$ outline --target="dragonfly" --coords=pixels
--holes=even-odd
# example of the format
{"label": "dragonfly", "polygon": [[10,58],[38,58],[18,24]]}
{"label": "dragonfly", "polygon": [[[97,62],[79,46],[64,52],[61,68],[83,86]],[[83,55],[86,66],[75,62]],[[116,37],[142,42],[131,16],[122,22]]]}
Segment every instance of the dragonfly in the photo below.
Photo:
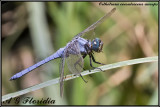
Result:
{"label": "dragonfly", "polygon": [[[59,70],[60,72],[60,80],[59,78],[60,84],[60,95],[62,98],[63,92],[64,72],[64,68],[65,64],[66,61],[69,70],[72,74],[80,76],[85,82],[88,82],[84,80],[81,74],[81,73],[84,69],[84,59],[88,54],[89,56],[90,62],[90,66],[94,69],[99,68],[92,65],[92,61],[95,63],[104,65],[101,63],[96,61],[93,55],[94,52],[100,53],[101,51],[102,53],[103,43],[99,38],[96,38],[91,41],[83,38],[84,34],[95,29],[95,28],[103,22],[110,16],[115,12],[116,8],[113,8],[113,9],[102,17],[97,21],[81,32],[75,36],[73,38],[70,42],[68,42],[66,46],[62,48],[61,48],[55,52],[55,53],[41,61],[29,67],[14,75],[10,78],[10,80],[14,80],[21,77],[26,74],[40,66],[52,60],[59,58],[61,58]],[[99,69],[101,70],[100,67]]]}

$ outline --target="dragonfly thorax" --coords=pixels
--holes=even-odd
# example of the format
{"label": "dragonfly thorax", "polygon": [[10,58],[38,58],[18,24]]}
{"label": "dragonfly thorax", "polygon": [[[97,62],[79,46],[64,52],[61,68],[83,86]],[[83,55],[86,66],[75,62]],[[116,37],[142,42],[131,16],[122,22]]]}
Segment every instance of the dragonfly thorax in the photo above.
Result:
{"label": "dragonfly thorax", "polygon": [[91,43],[91,49],[95,51],[96,52],[101,52],[103,47],[103,42],[98,38],[94,39]]}

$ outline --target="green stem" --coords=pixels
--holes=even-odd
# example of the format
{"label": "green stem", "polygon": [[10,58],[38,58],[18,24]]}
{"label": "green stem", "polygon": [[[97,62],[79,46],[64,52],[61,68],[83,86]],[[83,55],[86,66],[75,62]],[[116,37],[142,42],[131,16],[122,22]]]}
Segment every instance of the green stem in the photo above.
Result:
{"label": "green stem", "polygon": [[[4,101],[11,98],[12,96],[12,98],[15,97],[31,92],[45,87],[55,84],[59,83],[59,78],[55,78],[57,79],[54,79],[41,83],[37,85],[35,85],[26,89],[12,93],[2,96],[2,101]],[[130,65],[143,63],[150,62],[158,61],[158,56],[154,56],[156,57],[149,57],[136,59],[124,61],[119,62],[115,63],[102,66],[98,67],[101,68],[103,70],[107,70],[116,68]],[[88,70],[81,73],[82,76],[92,74],[97,72],[101,72],[100,70],[96,69],[93,70],[92,69],[90,73]],[[65,80],[64,81],[70,80],[76,78],[80,76],[72,76],[75,74],[69,74],[71,75],[67,75]]]}

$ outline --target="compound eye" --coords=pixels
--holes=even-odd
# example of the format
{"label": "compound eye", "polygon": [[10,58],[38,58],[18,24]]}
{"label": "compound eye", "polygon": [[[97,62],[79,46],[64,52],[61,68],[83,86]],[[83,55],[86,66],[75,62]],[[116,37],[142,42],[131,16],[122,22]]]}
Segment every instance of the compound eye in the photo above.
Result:
{"label": "compound eye", "polygon": [[97,44],[95,40],[94,43],[95,46]]}
{"label": "compound eye", "polygon": [[96,52],[101,52],[103,44],[99,38],[97,38],[93,40],[92,43],[92,50],[94,50]]}
{"label": "compound eye", "polygon": [[103,43],[104,42],[100,41],[99,50],[99,52],[101,52],[103,47]]}

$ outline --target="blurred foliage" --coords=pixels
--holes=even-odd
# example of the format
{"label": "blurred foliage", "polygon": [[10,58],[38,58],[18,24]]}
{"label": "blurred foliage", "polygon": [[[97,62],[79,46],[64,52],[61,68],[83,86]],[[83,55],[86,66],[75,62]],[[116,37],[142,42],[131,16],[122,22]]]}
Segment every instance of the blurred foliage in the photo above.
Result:
{"label": "blurred foliage", "polygon": [[[89,26],[100,18],[106,13],[110,11],[114,6],[99,5],[99,2],[21,2],[8,2],[2,6],[2,80],[2,95],[5,95],[9,93],[24,89],[52,78],[58,77],[59,60],[55,60],[48,63],[15,81],[9,81],[10,77],[16,73],[30,66],[44,58],[47,57],[60,48],[64,46],[77,34]],[[51,86],[25,95],[20,98],[31,96],[36,99],[47,98],[51,98],[55,100],[55,104],[78,105],[151,105],[158,105],[158,98],[157,94],[158,82],[158,63],[148,63],[144,64],[140,64],[117,69],[113,69],[108,72],[104,72],[93,74],[91,76],[83,76],[88,81],[87,85],[80,77],[70,81],[64,82],[64,95],[63,99],[59,99],[59,85],[55,86]],[[108,19],[95,29],[96,30],[85,35],[86,38],[91,36],[98,37],[104,42],[103,53],[95,53],[94,55],[97,61],[107,64],[131,59],[140,58],[158,55],[158,6],[151,6],[117,6],[116,12]],[[88,56],[85,60],[85,69],[89,69],[89,59]],[[34,13],[34,11],[28,11],[33,7],[39,14]],[[31,19],[34,15],[35,21]],[[157,2],[148,2],[152,4]],[[42,13],[41,17],[37,16]],[[94,64],[95,67],[100,65]],[[13,105],[16,103],[10,103]],[[39,34],[33,33],[38,32]]]}

